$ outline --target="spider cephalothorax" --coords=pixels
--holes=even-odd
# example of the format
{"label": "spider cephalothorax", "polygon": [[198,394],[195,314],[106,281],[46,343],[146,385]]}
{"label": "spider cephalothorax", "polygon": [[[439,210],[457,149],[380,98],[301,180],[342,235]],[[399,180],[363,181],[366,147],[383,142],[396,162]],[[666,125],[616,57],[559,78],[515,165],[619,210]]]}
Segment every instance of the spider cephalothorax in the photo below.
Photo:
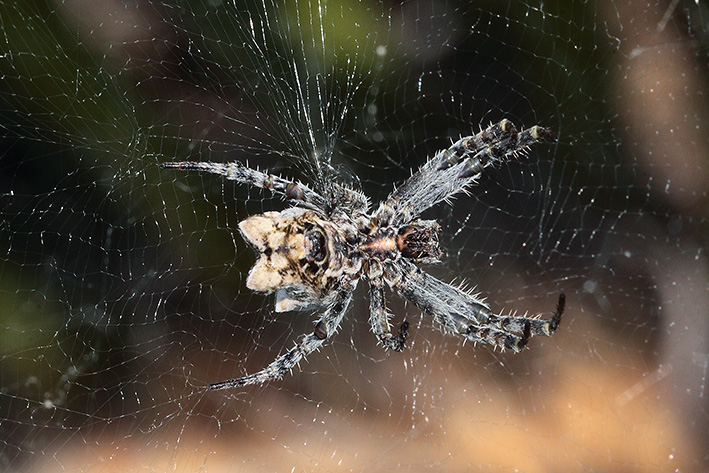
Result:
{"label": "spider cephalothorax", "polygon": [[475,183],[485,167],[498,164],[544,138],[554,138],[548,129],[536,126],[520,132],[506,119],[474,135],[460,139],[449,148],[438,153],[388,197],[375,211],[370,213],[368,199],[361,193],[337,184],[328,185],[328,194],[323,195],[304,185],[248,168],[237,162],[227,164],[190,162],[164,163],[163,168],[200,170],[222,175],[238,182],[268,189],[285,197],[296,205],[279,212],[269,212],[247,218],[239,224],[241,235],[258,251],[258,259],[250,271],[246,284],[249,289],[265,293],[276,293],[275,311],[304,310],[320,310],[321,314],[312,333],[305,336],[293,347],[264,369],[251,375],[212,384],[209,389],[220,389],[260,383],[283,377],[304,357],[322,345],[338,329],[359,279],[367,280],[370,290],[370,327],[386,350],[402,351],[407,337],[408,322],[402,322],[396,334],[392,333],[384,295],[385,285],[429,314],[448,331],[458,334],[469,340],[519,352],[524,348],[532,335],[552,335],[559,325],[566,299],[561,293],[554,315],[547,320],[536,317],[505,316],[492,312],[489,306],[474,295],[436,279],[418,268],[417,263],[436,263],[443,256],[438,236],[441,229],[436,221],[417,218],[423,211]]}

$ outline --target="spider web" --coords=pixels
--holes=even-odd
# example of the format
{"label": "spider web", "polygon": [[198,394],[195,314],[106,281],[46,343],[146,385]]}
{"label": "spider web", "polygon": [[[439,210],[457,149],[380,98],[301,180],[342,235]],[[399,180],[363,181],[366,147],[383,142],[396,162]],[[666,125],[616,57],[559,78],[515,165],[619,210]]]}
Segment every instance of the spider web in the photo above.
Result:
{"label": "spider web", "polygon": [[[396,468],[411,471],[704,471],[708,464],[709,278],[706,249],[708,233],[707,8],[701,1],[622,2],[286,1],[197,2],[48,0],[0,4],[0,467],[5,471],[381,471]],[[224,392],[205,392],[204,385],[259,370],[312,329],[313,314],[273,313],[273,297],[247,291],[244,278],[256,258],[235,230],[243,218],[287,205],[269,194],[208,175],[159,170],[161,161],[239,161],[324,188],[336,179],[362,189],[376,204],[439,149],[504,117],[525,128],[536,124],[552,128],[560,140],[533,146],[528,155],[485,173],[478,187],[424,214],[443,225],[444,263],[425,269],[443,280],[475,286],[494,308],[549,316],[561,291],[567,295],[567,313],[553,338],[535,337],[522,354],[499,353],[440,332],[426,315],[388,294],[395,324],[409,320],[411,335],[404,353],[384,353],[369,330],[367,294],[361,286],[338,334],[283,381]]]}

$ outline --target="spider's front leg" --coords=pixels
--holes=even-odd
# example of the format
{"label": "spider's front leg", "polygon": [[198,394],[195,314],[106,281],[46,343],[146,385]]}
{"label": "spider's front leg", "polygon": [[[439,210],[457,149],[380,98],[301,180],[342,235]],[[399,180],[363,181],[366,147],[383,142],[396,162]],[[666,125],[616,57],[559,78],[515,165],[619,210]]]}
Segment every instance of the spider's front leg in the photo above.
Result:
{"label": "spider's front leg", "polygon": [[296,345],[259,372],[237,378],[210,384],[206,389],[213,390],[229,389],[254,384],[262,384],[275,380],[281,379],[287,374],[305,357],[317,349],[331,336],[336,332],[343,318],[347,308],[352,298],[353,287],[347,289],[343,288],[339,289],[333,301],[323,313],[315,326],[313,332],[302,337]]}
{"label": "spider's front leg", "polygon": [[381,268],[377,261],[372,263],[375,268],[370,268],[369,274],[370,294],[370,316],[369,321],[372,331],[377,337],[384,348],[399,352],[403,350],[408,336],[408,322],[404,321],[401,325],[396,336],[391,331],[391,327],[389,321],[392,315],[387,311],[383,286],[384,282],[382,277]]}
{"label": "spider's front leg", "polygon": [[290,200],[301,202],[312,208],[325,208],[326,202],[322,196],[302,183],[296,183],[280,177],[249,168],[238,162],[225,163],[207,162],[171,162],[159,164],[162,169],[193,170],[207,172],[223,176],[229,180],[234,180],[240,183],[270,190],[285,197]]}
{"label": "spider's front leg", "polygon": [[427,274],[411,263],[400,261],[388,268],[389,274],[385,276],[389,282],[403,297],[412,302],[425,312],[434,316],[434,320],[451,331],[464,336],[471,341],[489,344],[505,349],[510,349],[516,353],[521,351],[526,345],[531,335],[552,335],[560,323],[565,304],[565,296],[561,293],[556,311],[550,320],[531,317],[504,316],[492,313],[488,306],[473,296],[439,280]]}
{"label": "spider's front leg", "polygon": [[534,126],[520,132],[509,120],[504,119],[475,135],[462,138],[446,149],[439,152],[391,194],[375,213],[374,218],[383,225],[399,226],[412,221],[427,209],[465,189],[476,182],[485,167],[502,162],[525,151],[529,146],[544,139],[555,139],[554,135],[548,128]]}

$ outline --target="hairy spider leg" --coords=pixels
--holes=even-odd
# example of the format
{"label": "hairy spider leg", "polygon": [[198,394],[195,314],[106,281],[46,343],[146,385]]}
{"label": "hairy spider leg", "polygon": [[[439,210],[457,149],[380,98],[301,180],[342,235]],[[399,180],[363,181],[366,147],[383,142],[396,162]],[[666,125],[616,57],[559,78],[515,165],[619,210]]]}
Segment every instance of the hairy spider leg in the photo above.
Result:
{"label": "hairy spider leg", "polygon": [[262,384],[270,381],[282,379],[287,374],[305,357],[317,349],[331,336],[336,332],[352,299],[352,293],[355,287],[339,288],[334,300],[325,310],[320,317],[312,333],[303,336],[295,346],[283,354],[261,371],[245,376],[211,384],[206,388],[210,390],[220,390],[255,384]]}
{"label": "hairy spider leg", "polygon": [[526,325],[529,325],[531,335],[551,336],[559,326],[565,305],[565,295],[560,293],[557,309],[552,318],[547,320],[538,317],[512,316],[504,316],[493,313],[487,304],[470,294],[440,280],[419,269],[411,263],[401,261],[400,265],[403,271],[409,274],[416,273],[417,283],[421,291],[427,294],[436,294],[442,302],[478,325],[489,325],[494,326],[502,330],[523,333]]}
{"label": "hairy spider leg", "polygon": [[395,336],[391,331],[391,326],[389,321],[392,316],[387,310],[383,286],[384,280],[380,277],[376,277],[369,280],[370,288],[370,316],[369,321],[372,331],[377,337],[384,348],[388,350],[399,352],[403,350],[405,346],[405,342],[408,336],[408,322],[404,321],[400,326],[398,333]]}
{"label": "hairy spider leg", "polygon": [[297,183],[283,178],[246,167],[239,162],[224,163],[208,162],[169,162],[160,164],[162,169],[192,170],[206,172],[223,176],[227,179],[236,181],[240,183],[270,190],[285,197],[290,200],[302,202],[311,208],[320,209],[326,207],[326,199],[303,183]]}
{"label": "hairy spider leg", "polygon": [[535,317],[504,316],[492,313],[487,305],[473,296],[437,279],[429,275],[411,263],[399,261],[387,277],[392,283],[392,287],[405,298],[418,306],[421,310],[434,316],[434,320],[451,331],[466,337],[472,341],[490,344],[497,347],[510,349],[516,353],[523,349],[531,335],[551,336],[559,325],[565,304],[565,296],[561,293],[556,311],[551,320],[546,320]]}
{"label": "hairy spider leg", "polygon": [[374,214],[373,219],[383,226],[389,225],[398,226],[412,221],[427,209],[465,189],[477,181],[485,167],[502,162],[525,151],[532,144],[547,138],[552,140],[556,136],[548,129],[536,125],[519,133],[510,121],[505,119],[475,135],[462,138],[446,149],[439,152],[399,187],[393,191]]}

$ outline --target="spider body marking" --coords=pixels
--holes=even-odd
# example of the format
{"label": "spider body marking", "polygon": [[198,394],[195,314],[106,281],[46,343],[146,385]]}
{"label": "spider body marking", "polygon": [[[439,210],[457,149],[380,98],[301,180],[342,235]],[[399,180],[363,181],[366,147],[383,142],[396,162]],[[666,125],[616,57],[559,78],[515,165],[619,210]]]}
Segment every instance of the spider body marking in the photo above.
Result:
{"label": "spider body marking", "polygon": [[551,319],[497,314],[484,302],[474,295],[436,279],[420,269],[417,264],[439,262],[443,252],[439,244],[440,225],[436,221],[417,218],[422,212],[474,184],[486,167],[499,164],[524,151],[535,142],[555,138],[549,129],[537,125],[519,132],[510,121],[505,119],[472,136],[462,138],[429,160],[371,213],[368,198],[361,193],[335,183],[324,196],[305,185],[249,168],[239,163],[183,162],[163,163],[162,168],[205,171],[279,194],[293,203],[292,207],[247,218],[238,224],[241,235],[259,254],[245,285],[254,292],[276,293],[275,312],[316,310],[320,313],[312,333],[302,336],[296,345],[259,372],[209,385],[207,389],[224,389],[280,379],[306,356],[318,348],[338,330],[359,280],[369,283],[371,329],[385,350],[403,351],[408,334],[408,323],[404,320],[396,334],[392,332],[384,291],[388,287],[429,315],[446,330],[472,341],[518,352],[524,348],[532,335],[551,336],[559,325],[565,306],[565,295],[560,295],[556,310]]}

